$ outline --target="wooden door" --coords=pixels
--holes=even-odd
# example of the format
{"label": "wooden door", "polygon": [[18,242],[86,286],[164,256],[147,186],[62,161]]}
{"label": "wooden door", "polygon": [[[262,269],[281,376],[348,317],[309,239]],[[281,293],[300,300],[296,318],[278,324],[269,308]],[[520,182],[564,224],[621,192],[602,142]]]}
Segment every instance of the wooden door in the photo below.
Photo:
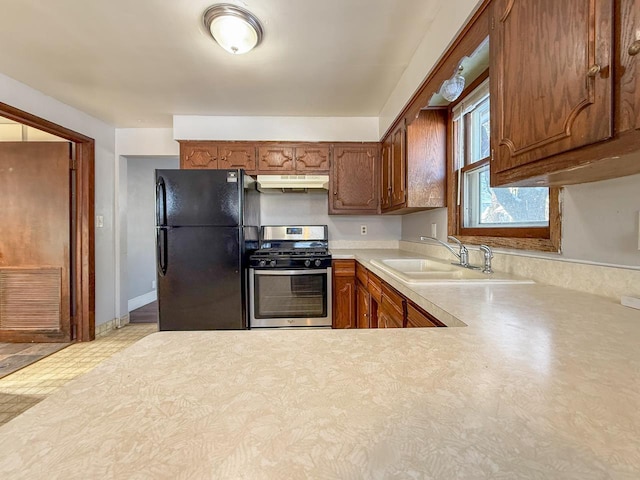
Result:
{"label": "wooden door", "polygon": [[403,206],[406,201],[406,128],[403,122],[395,131],[392,136],[391,167],[391,207]]}
{"label": "wooden door", "polygon": [[356,308],[357,324],[357,328],[370,328],[370,299],[369,294],[366,288],[358,281],[356,281]]}
{"label": "wooden door", "polygon": [[620,0],[620,30],[619,35],[620,43],[617,73],[619,85],[619,110],[617,124],[618,131],[622,132],[640,128],[640,0]]}
{"label": "wooden door", "polygon": [[333,283],[332,300],[332,324],[334,329],[343,328],[357,328],[356,317],[356,299],[355,260],[334,260],[332,263],[332,279]]}
{"label": "wooden door", "polygon": [[612,72],[611,65],[613,0],[607,0],[495,0],[492,7],[490,55],[492,174],[534,162],[551,156],[610,138],[612,134]]}
{"label": "wooden door", "polygon": [[257,172],[256,159],[256,148],[254,144],[248,143],[230,143],[226,144],[219,144],[217,148],[218,152],[218,169],[245,169],[249,174]]}
{"label": "wooden door", "polygon": [[359,145],[349,146],[335,146],[332,167],[330,194],[332,198],[329,203],[329,214],[341,213],[352,214],[376,214],[378,209],[377,174],[377,164],[378,148],[377,144],[364,146]]}
{"label": "wooden door", "polygon": [[23,342],[67,342],[71,340],[71,223],[71,177],[70,144],[66,142],[0,142],[0,216],[2,227],[0,239],[0,341]]}
{"label": "wooden door", "polygon": [[308,173],[328,173],[329,169],[329,160],[330,150],[328,145],[306,145],[304,146],[297,146],[294,151],[296,172],[303,174]]}
{"label": "wooden door", "polygon": [[293,147],[274,144],[275,145],[268,145],[260,146],[258,150],[259,162],[258,168],[261,173],[284,174],[291,174],[295,173],[295,168],[293,151]]}
{"label": "wooden door", "polygon": [[218,147],[210,142],[198,142],[186,141],[180,143],[180,168],[185,169],[218,169]]}
{"label": "wooden door", "polygon": [[391,179],[391,156],[392,146],[391,139],[386,139],[382,145],[381,162],[381,183],[380,188],[381,208],[383,211],[391,208],[391,192],[392,188]]}

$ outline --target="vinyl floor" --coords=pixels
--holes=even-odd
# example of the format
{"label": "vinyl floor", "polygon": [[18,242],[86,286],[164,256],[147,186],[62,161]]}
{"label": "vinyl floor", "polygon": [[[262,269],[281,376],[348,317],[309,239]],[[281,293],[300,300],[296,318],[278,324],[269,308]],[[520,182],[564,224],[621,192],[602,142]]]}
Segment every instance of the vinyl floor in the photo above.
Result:
{"label": "vinyl floor", "polygon": [[0,343],[0,379],[41,359],[71,345],[71,343]]}
{"label": "vinyl floor", "polygon": [[149,323],[129,324],[120,329],[114,330],[103,336],[91,342],[74,343],[63,349],[0,379],[0,425],[4,424],[46,398],[63,385],[93,368],[108,358],[142,338],[157,331],[157,325]]}

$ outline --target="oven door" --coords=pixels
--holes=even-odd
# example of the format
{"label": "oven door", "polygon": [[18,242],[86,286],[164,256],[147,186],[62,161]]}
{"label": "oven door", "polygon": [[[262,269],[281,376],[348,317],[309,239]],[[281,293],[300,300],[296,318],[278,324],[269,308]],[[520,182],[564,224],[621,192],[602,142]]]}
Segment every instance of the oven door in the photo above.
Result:
{"label": "oven door", "polygon": [[325,269],[309,270],[271,270],[249,269],[250,316],[250,328],[273,327],[331,327],[332,323],[331,309],[332,302],[331,267]]}

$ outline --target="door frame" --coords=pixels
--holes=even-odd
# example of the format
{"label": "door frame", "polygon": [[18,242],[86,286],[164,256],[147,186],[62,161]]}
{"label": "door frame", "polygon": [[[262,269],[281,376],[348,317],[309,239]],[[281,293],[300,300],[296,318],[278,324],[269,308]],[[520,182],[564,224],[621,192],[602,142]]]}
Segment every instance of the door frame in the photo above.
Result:
{"label": "door frame", "polygon": [[81,341],[89,341],[95,339],[95,227],[94,223],[95,153],[95,143],[94,139],[9,105],[0,102],[0,115],[25,125],[30,126],[70,141],[75,145],[76,160],[75,165],[76,174],[75,229],[71,234],[70,239],[74,241],[76,246],[75,255],[71,255],[72,270],[75,274],[72,291],[75,298],[75,308],[76,316],[71,318],[72,333],[75,325],[75,334],[72,340]]}

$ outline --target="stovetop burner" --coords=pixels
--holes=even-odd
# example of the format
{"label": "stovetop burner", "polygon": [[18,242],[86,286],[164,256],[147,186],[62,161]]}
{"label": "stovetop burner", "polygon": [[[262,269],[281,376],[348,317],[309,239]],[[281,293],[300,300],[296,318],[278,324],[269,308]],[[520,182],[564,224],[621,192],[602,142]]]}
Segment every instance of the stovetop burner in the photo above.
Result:
{"label": "stovetop burner", "polygon": [[250,257],[250,268],[296,268],[317,269],[331,267],[331,256],[328,251],[327,226],[265,226],[261,228],[260,242],[261,248],[255,251]]}

